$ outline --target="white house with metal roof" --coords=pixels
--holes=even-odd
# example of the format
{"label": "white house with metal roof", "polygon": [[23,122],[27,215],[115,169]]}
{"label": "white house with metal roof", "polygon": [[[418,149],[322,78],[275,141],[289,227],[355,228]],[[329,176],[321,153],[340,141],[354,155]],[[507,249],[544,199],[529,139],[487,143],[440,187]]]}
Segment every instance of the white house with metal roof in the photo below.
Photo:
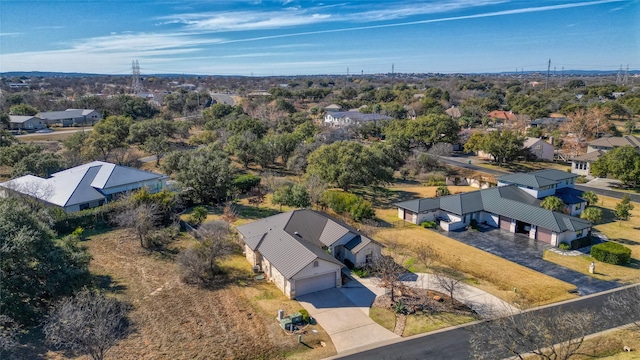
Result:
{"label": "white house with metal roof", "polygon": [[326,112],[324,119],[324,124],[336,127],[351,126],[357,126],[361,124],[368,123],[376,123],[383,120],[391,120],[392,118],[388,116],[375,113],[362,113],[358,111],[347,111],[343,112]]}
{"label": "white house with metal roof", "polygon": [[34,130],[43,129],[47,127],[43,120],[34,116],[9,115],[10,122],[9,123],[9,130]]}
{"label": "white house with metal roof", "polygon": [[[407,221],[417,224],[427,221],[438,221],[441,228],[447,231],[452,231],[462,229],[470,225],[472,220],[484,225],[502,229],[514,233],[521,233],[538,240],[557,246],[563,242],[570,243],[574,240],[587,236],[591,229],[592,223],[575,216],[580,214],[586,203],[580,196],[582,192],[573,188],[575,174],[550,169],[524,174],[511,174],[499,178],[499,186],[472,192],[441,197],[413,200],[397,203],[398,217]],[[567,207],[566,214],[545,209],[540,206],[541,199],[551,195],[560,197]]]}
{"label": "white house with metal roof", "polygon": [[241,239],[244,243],[245,256],[250,263],[264,272],[266,278],[274,283],[287,297],[292,298],[306,294],[331,288],[341,287],[341,269],[347,264],[351,266],[361,266],[371,262],[381,254],[381,246],[357,230],[326,215],[309,209],[302,209],[279,214],[237,227]]}
{"label": "white house with metal roof", "polygon": [[125,194],[134,190],[145,188],[152,193],[158,192],[165,188],[167,176],[146,171],[99,161],[89,163],[52,174],[49,178],[42,178],[31,175],[22,176],[0,184],[0,188],[3,196],[8,196],[12,191],[36,198],[48,204],[61,207],[67,212],[73,212],[100,206],[121,194]]}

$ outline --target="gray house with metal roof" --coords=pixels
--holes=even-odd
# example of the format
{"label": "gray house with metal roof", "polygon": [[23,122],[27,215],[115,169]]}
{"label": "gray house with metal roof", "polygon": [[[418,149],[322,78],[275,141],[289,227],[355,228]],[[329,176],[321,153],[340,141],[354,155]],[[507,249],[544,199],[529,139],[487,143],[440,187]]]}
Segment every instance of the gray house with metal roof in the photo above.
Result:
{"label": "gray house with metal roof", "polygon": [[68,110],[61,111],[41,112],[35,115],[36,117],[42,119],[50,125],[59,125],[66,127],[80,124],[89,125],[89,124],[93,125],[101,119],[101,113],[92,109],[66,109]]}
{"label": "gray house with metal roof", "polygon": [[[481,224],[502,229],[514,233],[522,233],[532,238],[557,246],[563,242],[569,243],[574,240],[587,236],[592,226],[590,222],[571,215],[580,215],[586,201],[579,196],[583,193],[573,188],[573,174],[556,170],[543,170],[526,174],[512,174],[499,178],[499,186],[467,193],[431,198],[406,201],[397,204],[399,218],[417,224],[427,221],[438,221],[441,228],[449,232],[465,228],[474,220]],[[540,206],[541,199],[551,194],[559,197],[567,204],[566,214],[545,209]]]}
{"label": "gray house with metal roof", "polygon": [[268,280],[273,282],[290,298],[318,291],[341,286],[341,269],[347,264],[351,266],[360,266],[371,262],[381,254],[381,246],[357,230],[322,213],[307,209],[302,209],[279,214],[237,227],[240,237],[244,243],[245,256],[252,265],[261,269]]}

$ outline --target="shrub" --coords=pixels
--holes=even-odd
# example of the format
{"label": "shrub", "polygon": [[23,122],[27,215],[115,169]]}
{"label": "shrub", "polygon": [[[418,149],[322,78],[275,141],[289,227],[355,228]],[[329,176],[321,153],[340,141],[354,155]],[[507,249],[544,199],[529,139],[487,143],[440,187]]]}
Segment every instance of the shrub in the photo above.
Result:
{"label": "shrub", "polygon": [[310,316],[307,310],[306,309],[302,309],[297,312],[302,315],[302,319],[303,323],[309,323],[310,317]]}
{"label": "shrub", "polygon": [[438,176],[429,176],[424,183],[424,186],[446,186],[446,180],[444,177]]}
{"label": "shrub", "polygon": [[475,230],[479,229],[478,228],[478,223],[476,219],[471,219],[470,223],[470,227]]}
{"label": "shrub", "polygon": [[366,268],[355,268],[351,270],[355,275],[361,278],[367,277],[369,274],[369,270]]}
{"label": "shrub", "polygon": [[408,310],[405,304],[401,301],[399,301],[393,305],[393,310],[398,314],[407,314],[408,312]]}
{"label": "shrub", "polygon": [[324,191],[322,202],[327,204],[327,206],[337,213],[342,214],[348,213],[353,220],[360,222],[367,219],[373,219],[375,216],[375,212],[370,202],[357,195],[339,191]]}
{"label": "shrub", "polygon": [[437,227],[437,222],[435,221],[426,221],[419,224],[424,228],[428,228],[433,229]]}
{"label": "shrub", "polygon": [[192,213],[189,219],[189,222],[195,225],[199,225],[200,224],[206,219],[208,212],[208,210],[203,206],[197,206],[193,208]]}
{"label": "shrub", "polygon": [[261,177],[250,174],[243,174],[235,178],[232,183],[233,188],[238,192],[243,194],[249,192],[253,188],[259,185],[261,181]]}
{"label": "shrub", "polygon": [[597,244],[591,247],[591,256],[597,260],[607,263],[618,265],[629,263],[631,255],[631,249],[620,244],[612,242],[604,242],[606,243]]}
{"label": "shrub", "polygon": [[571,245],[567,244],[566,242],[563,242],[559,244],[558,248],[561,250],[567,250],[571,249]]}

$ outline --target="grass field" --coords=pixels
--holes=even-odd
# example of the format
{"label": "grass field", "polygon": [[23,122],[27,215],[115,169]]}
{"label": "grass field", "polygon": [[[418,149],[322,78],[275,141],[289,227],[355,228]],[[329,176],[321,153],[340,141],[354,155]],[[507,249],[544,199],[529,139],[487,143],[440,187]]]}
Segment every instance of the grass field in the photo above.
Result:
{"label": "grass field", "polygon": [[[133,236],[126,230],[116,230],[94,236],[85,243],[93,257],[90,266],[91,271],[99,277],[102,287],[109,290],[116,296],[131,303],[134,308],[130,315],[136,331],[112,348],[107,357],[114,359],[278,359],[288,357],[303,359],[317,359],[336,354],[328,334],[319,326],[310,327],[304,341],[314,349],[298,344],[296,336],[285,334],[279,327],[275,319],[278,309],[283,309],[288,313],[302,309],[298,303],[286,298],[272,284],[255,281],[249,265],[241,255],[230,257],[222,264],[228,273],[228,280],[224,286],[214,290],[206,290],[184,284],[180,281],[174,259],[179,249],[189,246],[194,240],[185,235],[162,253],[151,252],[141,249]],[[47,358],[61,358],[63,354],[50,352]],[[320,341],[325,343],[326,347],[320,346]]]}
{"label": "grass field", "polygon": [[[628,221],[620,221],[615,219],[613,210],[615,206],[621,200],[603,196],[599,196],[599,200],[597,206],[600,207],[604,215],[603,223],[594,226],[594,228],[604,234],[611,240],[622,244],[628,247],[632,250],[631,261],[628,265],[622,266],[612,265],[600,262],[589,256],[582,256],[578,257],[564,256],[548,252],[545,253],[545,259],[558,264],[594,277],[605,280],[613,280],[628,283],[633,283],[640,282],[640,204],[633,202],[634,208],[631,212],[632,215]],[[588,274],[588,266],[593,261],[596,265],[596,274]]]}

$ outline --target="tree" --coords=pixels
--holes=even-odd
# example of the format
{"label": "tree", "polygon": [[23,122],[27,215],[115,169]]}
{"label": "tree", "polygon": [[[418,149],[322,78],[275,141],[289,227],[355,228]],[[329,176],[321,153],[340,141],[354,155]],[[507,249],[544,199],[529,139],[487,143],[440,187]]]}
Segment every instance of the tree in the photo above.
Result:
{"label": "tree", "polygon": [[580,214],[580,218],[583,219],[587,220],[595,224],[601,222],[603,218],[603,214],[601,209],[600,208],[592,207],[588,207]]}
{"label": "tree", "polygon": [[174,121],[159,119],[153,119],[151,120],[145,120],[132,123],[129,129],[128,139],[127,140],[133,143],[143,144],[150,138],[158,137],[167,138],[173,138],[179,129]]}
{"label": "tree", "polygon": [[11,317],[4,315],[0,315],[0,355],[7,356],[7,359],[19,345],[19,341],[18,341],[21,330],[21,326],[14,321]]}
{"label": "tree", "polygon": [[170,143],[166,137],[161,135],[159,136],[148,137],[141,146],[141,149],[155,156],[156,162],[156,166],[160,166],[160,161],[163,156],[170,150]]}
{"label": "tree", "polygon": [[113,298],[92,290],[84,289],[75,295],[61,300],[55,305],[44,327],[44,331],[47,341],[59,348],[64,348],[88,354],[95,360],[102,360],[111,347],[128,334],[129,330],[129,322],[127,318],[128,306]]}
{"label": "tree", "polygon": [[588,355],[580,352],[586,336],[592,333],[599,319],[595,313],[583,310],[577,311],[555,308],[546,312],[535,311],[523,312],[510,316],[500,318],[485,322],[470,337],[472,352],[475,359],[498,359],[511,356],[520,359],[528,358],[526,354],[533,353],[537,358],[552,360],[567,360],[579,354]]}
{"label": "tree", "polygon": [[256,135],[249,131],[247,131],[241,134],[237,134],[230,137],[227,142],[227,151],[232,154],[236,156],[238,160],[242,163],[245,168],[248,168],[248,166],[256,157],[255,147],[255,143],[258,139]]}
{"label": "tree", "polygon": [[17,105],[11,106],[10,111],[11,115],[33,116],[37,114],[38,110],[32,106],[31,105],[22,103]]}
{"label": "tree", "polygon": [[234,174],[237,170],[232,166],[227,154],[214,145],[204,148],[195,150],[176,152],[168,154],[162,166],[163,171],[169,174],[175,173],[175,178],[184,188],[189,190],[189,194],[193,201],[204,204],[224,201],[227,197],[231,188]]}
{"label": "tree", "polygon": [[154,117],[159,111],[159,110],[145,99],[140,97],[122,94],[122,95],[115,96],[107,100],[105,107],[107,114],[115,116],[122,116],[134,119],[149,119]]}
{"label": "tree", "polygon": [[435,272],[435,277],[436,281],[440,288],[447,292],[450,297],[451,304],[453,305],[455,300],[454,296],[460,289],[460,287],[463,282],[465,278],[463,274],[458,271],[453,269],[443,268],[438,268]]}
{"label": "tree", "polygon": [[629,134],[633,134],[637,126],[635,121],[632,116],[631,118],[626,121],[624,125],[625,131]]}
{"label": "tree", "polygon": [[113,155],[115,150],[120,148],[123,149],[128,147],[126,140],[129,134],[129,129],[132,123],[132,118],[121,116],[111,116],[102,119],[96,124],[88,137],[83,143],[83,152],[89,156],[95,158],[99,158],[104,161],[108,161],[111,155]]}
{"label": "tree", "polygon": [[629,186],[636,187],[640,182],[640,154],[634,147],[627,145],[628,146],[617,147],[607,152],[592,164],[592,173],[599,177],[605,177],[609,175]]}
{"label": "tree", "polygon": [[77,238],[70,236],[55,241],[48,225],[39,220],[47,215],[27,207],[15,198],[0,199],[0,284],[0,314],[8,316],[15,320],[18,324],[33,325],[39,322],[51,303],[62,297],[70,295],[90,281],[90,274],[88,270],[90,255],[80,246]]}
{"label": "tree", "polygon": [[161,221],[162,215],[157,204],[151,203],[143,203],[137,204],[132,202],[127,208],[116,215],[116,223],[123,227],[132,229],[135,233],[139,240],[141,247],[146,248],[150,245],[148,240],[151,233],[159,227]]}
{"label": "tree", "polygon": [[591,205],[597,204],[598,200],[598,196],[592,191],[585,191],[581,196],[582,200],[583,198],[587,203],[586,205],[587,207]]}
{"label": "tree", "polygon": [[178,256],[177,261],[183,281],[187,283],[207,287],[213,286],[222,274],[222,270],[219,266],[219,261],[226,256],[231,254],[237,249],[237,245],[232,241],[229,227],[227,223],[223,221],[213,221],[202,225],[198,230],[197,236],[200,240],[196,245],[181,252]]}
{"label": "tree", "polygon": [[478,151],[482,151],[492,156],[496,162],[500,165],[515,158],[523,153],[523,146],[524,138],[520,136],[517,132],[508,130],[502,131],[498,130],[482,134],[483,133],[474,133],[465,144],[464,148],[466,152]]}
{"label": "tree", "polygon": [[272,199],[272,203],[279,205],[282,207],[283,205],[292,207],[303,208],[311,206],[310,197],[305,186],[301,184],[290,183],[286,183],[275,190]]}
{"label": "tree", "polygon": [[206,218],[208,213],[208,210],[203,206],[197,206],[192,209],[192,211],[189,222],[193,224],[198,225],[202,223]]}
{"label": "tree", "polygon": [[356,142],[351,142],[344,141],[334,143],[330,145],[323,145],[308,156],[308,160],[307,175],[316,175],[326,182],[334,184],[342,189],[347,190],[353,186],[366,185],[372,185],[391,182],[393,178],[393,170],[391,166],[391,159],[382,152],[371,148]]}
{"label": "tree", "polygon": [[453,143],[457,142],[460,127],[456,120],[446,115],[440,115],[430,114],[428,115],[419,117],[414,120],[394,120],[384,127],[383,131],[386,136],[388,141],[402,143],[411,148],[423,148],[428,149],[434,144],[439,142],[448,143]]}
{"label": "tree", "polygon": [[41,146],[31,143],[19,143],[8,146],[0,147],[0,165],[10,166],[13,167],[23,159],[30,155],[35,154],[41,154],[44,150]]}
{"label": "tree", "polygon": [[[413,249],[415,256],[417,261],[425,267],[427,272],[429,273],[434,262],[439,260],[441,256],[430,244],[421,241],[416,244]],[[429,288],[429,284],[427,284],[427,288]],[[429,279],[429,277],[426,278]]]}
{"label": "tree", "polygon": [[59,156],[53,153],[45,152],[46,153],[34,154],[30,154],[22,159],[13,167],[11,175],[13,177],[17,177],[29,174],[32,175],[47,178],[53,173],[60,171],[66,168],[66,162]]}
{"label": "tree", "polygon": [[621,220],[628,220],[631,216],[631,212],[634,208],[634,204],[631,204],[629,196],[625,194],[622,199],[615,207],[615,213],[617,218]]}
{"label": "tree", "polygon": [[377,275],[378,286],[387,289],[389,292],[392,303],[395,303],[395,296],[398,290],[401,290],[404,286],[402,282],[402,277],[406,272],[406,270],[396,262],[392,256],[386,255],[382,255],[382,256],[375,258],[371,264],[372,271]]}
{"label": "tree", "polygon": [[566,205],[564,203],[561,199],[555,196],[547,196],[540,202],[540,206],[545,209],[560,212],[562,212]]}

